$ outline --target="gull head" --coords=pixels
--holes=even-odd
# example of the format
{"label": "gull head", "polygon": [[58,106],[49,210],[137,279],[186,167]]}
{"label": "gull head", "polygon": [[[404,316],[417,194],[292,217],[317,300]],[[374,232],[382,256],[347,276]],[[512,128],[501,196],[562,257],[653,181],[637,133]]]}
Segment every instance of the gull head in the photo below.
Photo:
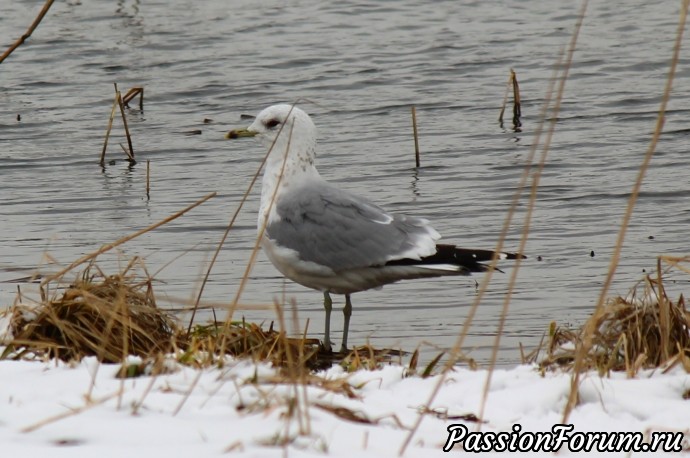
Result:
{"label": "gull head", "polygon": [[232,130],[226,134],[226,138],[233,139],[248,137],[254,137],[267,146],[273,145],[273,149],[284,153],[289,144],[291,150],[314,150],[316,141],[316,128],[309,115],[296,106],[285,104],[278,104],[266,108],[259,113],[252,124],[248,128]]}

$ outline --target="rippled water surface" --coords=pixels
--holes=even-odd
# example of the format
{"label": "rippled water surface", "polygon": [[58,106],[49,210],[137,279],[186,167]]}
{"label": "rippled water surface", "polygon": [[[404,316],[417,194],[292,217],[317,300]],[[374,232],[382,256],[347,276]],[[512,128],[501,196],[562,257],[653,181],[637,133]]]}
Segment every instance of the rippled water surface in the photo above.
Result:
{"label": "rippled water surface", "polygon": [[[9,281],[35,271],[56,271],[49,259],[65,265],[103,245],[156,222],[215,190],[219,196],[183,217],[124,245],[118,253],[103,258],[102,267],[114,270],[132,256],[140,255],[159,281],[155,286],[160,303],[178,304],[195,296],[205,267],[265,150],[250,141],[225,142],[223,132],[250,122],[239,118],[275,103],[307,99],[299,104],[312,114],[319,130],[319,167],[323,176],[390,209],[428,217],[448,243],[493,248],[537,130],[540,110],[559,51],[570,39],[579,6],[572,2],[424,2],[212,1],[199,2],[57,1],[31,38],[0,65],[0,304],[12,304],[18,284]],[[584,21],[548,161],[541,183],[525,261],[520,273],[498,359],[505,364],[519,361],[519,342],[529,349],[536,346],[551,320],[580,325],[589,314],[600,290],[632,184],[653,131],[678,22],[678,2],[592,2]],[[690,219],[690,159],[688,155],[690,72],[687,58],[681,57],[665,127],[630,226],[613,292],[622,294],[656,264],[658,254],[686,254]],[[424,341],[444,349],[452,345],[475,297],[475,276],[406,282],[355,295],[350,343],[413,348]],[[254,192],[231,234],[206,287],[204,302],[229,303],[233,298],[255,241],[258,192]],[[269,305],[276,299],[296,302],[301,329],[310,318],[309,334],[319,337],[322,330],[321,294],[284,280],[261,254],[241,300],[246,305]],[[126,142],[117,121],[106,159],[117,161],[101,170],[98,163],[116,82],[120,88],[145,87],[144,111],[132,107],[127,115],[139,164],[129,167],[116,143]],[[466,342],[466,350],[477,360],[487,360],[512,266],[506,262],[504,274],[496,274]],[[44,2],[0,0],[0,46],[3,50],[25,31]],[[523,132],[499,127],[497,118],[510,68],[517,72],[523,99]],[[423,167],[414,169],[410,106],[416,105]],[[276,318],[272,310],[245,310],[240,313],[253,322]],[[151,195],[145,196],[145,160],[151,160]],[[506,248],[517,248],[520,226],[511,229]],[[682,291],[687,279],[679,275],[673,288]],[[334,312],[334,329],[341,330],[341,315]],[[32,285],[19,284],[28,294]]]}

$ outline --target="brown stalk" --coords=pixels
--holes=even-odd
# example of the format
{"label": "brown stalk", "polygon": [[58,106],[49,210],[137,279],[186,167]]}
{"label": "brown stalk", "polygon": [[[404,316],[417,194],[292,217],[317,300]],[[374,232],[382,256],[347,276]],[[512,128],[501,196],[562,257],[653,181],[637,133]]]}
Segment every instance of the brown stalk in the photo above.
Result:
{"label": "brown stalk", "polygon": [[[524,253],[529,233],[533,212],[535,207],[538,188],[541,176],[543,172],[559,114],[568,75],[572,62],[578,37],[586,12],[588,1],[584,0],[582,4],[570,43],[563,70],[550,117],[550,121],[542,149],[537,168],[532,177],[532,185],[518,251],[520,253]],[[483,391],[479,414],[479,418],[483,418],[484,413],[499,347],[512,296],[517,280],[518,271],[522,260],[518,257],[512,270],[507,291],[505,295],[499,323],[495,337],[489,369]],[[519,89],[516,96],[516,102],[519,112]],[[517,83],[514,73],[513,74],[514,88]],[[545,107],[551,99],[550,93]],[[550,80],[555,83],[555,77]]]}
{"label": "brown stalk", "polygon": [[196,202],[158,222],[124,237],[112,243],[107,244],[95,251],[80,258],[61,270],[57,273],[46,277],[41,281],[41,289],[50,282],[63,276],[68,272],[80,265],[95,258],[101,254],[111,250],[118,246],[157,228],[179,217],[210,199],[216,196],[217,192],[212,192]]}
{"label": "brown stalk", "polygon": [[230,232],[239,214],[259,176],[266,162],[268,157],[271,153],[277,139],[282,132],[284,124],[281,124],[277,134],[260,164],[250,183],[242,197],[239,204],[234,213],[214,253],[200,287],[191,315],[187,331],[189,333],[191,330],[196,313],[200,303],[203,292],[210,276],[211,271]]}
{"label": "brown stalk", "polygon": [[[495,255],[490,264],[490,269],[486,272],[457,340],[451,350],[450,355],[439,378],[430,395],[426,405],[430,407],[445,381],[447,374],[452,368],[461,353],[461,349],[479,305],[487,290],[497,263],[498,255]],[[537,126],[535,133],[535,140],[530,150],[521,176],[503,225],[495,251],[499,252],[503,250],[503,246],[520,198],[527,182],[535,154],[540,141],[543,128],[543,122]],[[405,440],[399,452],[399,456],[402,456],[421,423],[424,417],[420,413]],[[540,118],[544,120],[555,81],[554,77],[550,81],[545,104],[543,105]],[[520,260],[518,259],[513,270],[515,276],[519,270]],[[512,73],[509,85],[512,81]],[[528,230],[528,224],[525,229]]]}
{"label": "brown stalk", "polygon": [[173,412],[172,416],[176,416],[180,411],[193,392],[197,385],[200,379],[203,374],[203,371],[199,370],[195,378],[185,393],[183,397],[178,405]]}
{"label": "brown stalk", "polygon": [[516,130],[521,126],[521,120],[520,122],[521,114],[521,102],[519,86],[516,75],[515,71],[511,69],[511,76],[513,91],[514,100],[513,111],[513,125]]}
{"label": "brown stalk", "polygon": [[500,126],[503,127],[503,119],[507,103],[509,91],[512,87],[513,93],[513,126],[516,131],[521,125],[521,101],[519,87],[515,71],[511,68],[509,78],[505,89],[503,102],[501,108],[498,119]]}
{"label": "brown stalk", "polygon": [[[305,389],[303,394],[306,395],[306,389],[304,375],[305,373],[301,358],[295,363],[293,352],[289,345],[286,333],[286,325],[282,305],[276,301],[274,304],[277,317],[280,325],[281,331],[278,342],[282,345],[284,354],[287,362],[287,370],[294,394],[295,412],[297,416],[299,427],[299,434],[304,435],[310,433],[310,424],[308,410],[303,408],[307,401],[306,397],[302,398],[299,389],[299,385],[302,385]],[[293,303],[293,312],[296,316],[296,304]],[[289,422],[291,416],[286,416],[286,422]],[[286,424],[286,430],[290,426]]]}
{"label": "brown stalk", "polygon": [[147,200],[151,199],[150,198],[150,161],[151,160],[147,159],[146,172],[146,192]]}
{"label": "brown stalk", "polygon": [[419,147],[418,134],[416,116],[416,109],[413,105],[411,108],[412,121],[414,141],[415,151],[415,163],[417,168],[421,167],[420,166],[420,154]]}
{"label": "brown stalk", "polygon": [[0,63],[2,63],[12,52],[26,41],[32,34],[38,26],[52,5],[55,0],[47,0],[40,12],[28,29],[26,33],[24,34],[12,45],[0,56]]}
{"label": "brown stalk", "polygon": [[139,96],[139,104],[140,110],[144,111],[143,110],[144,88],[142,87],[132,87],[123,97],[123,103],[125,107],[129,107],[129,102],[137,96]]}
{"label": "brown stalk", "polygon": [[121,114],[125,131],[129,152],[125,151],[128,157],[129,163],[135,163],[134,155],[133,146],[127,123],[125,109],[121,93],[118,89],[117,84],[118,83],[114,83],[116,94],[117,99]]}
{"label": "brown stalk", "polygon": [[661,260],[658,256],[657,261],[657,282],[658,294],[657,292],[659,311],[659,327],[661,335],[662,360],[668,360],[670,356],[668,352],[670,345],[670,326],[671,306],[663,286],[662,277]]}
{"label": "brown stalk", "polygon": [[48,418],[32,425],[22,428],[19,432],[25,433],[29,433],[41,428],[42,427],[55,422],[81,413],[93,407],[95,407],[108,401],[119,395],[120,391],[115,392],[96,400],[88,403],[81,407],[71,409],[68,411]]}
{"label": "brown stalk", "polygon": [[116,93],[113,103],[106,133],[99,163],[101,167],[105,167],[105,155],[108,143],[109,138],[113,123],[115,115],[116,108],[118,107],[118,102],[117,95]]}
{"label": "brown stalk", "polygon": [[499,115],[498,120],[501,127],[503,127],[503,119],[507,103],[509,91],[512,85],[513,72],[511,68],[511,70],[510,75],[504,92],[504,96],[503,101]]}
{"label": "brown stalk", "polygon": [[[263,221],[249,259],[243,276],[241,280],[234,298],[229,307],[225,323],[225,330],[228,327],[248,279],[249,275],[254,264],[258,253],[261,241],[265,232],[266,227],[268,223],[268,217],[274,205],[279,187],[283,177],[292,138],[292,133],[294,129],[294,122],[291,126],[281,169],[277,182]],[[225,349],[225,338],[221,347],[223,353]],[[276,135],[276,140],[281,132],[280,130]],[[287,117],[289,120],[290,111]]]}
{"label": "brown stalk", "polygon": [[[619,263],[623,244],[641,186],[645,175],[656,149],[657,144],[663,128],[666,110],[679,57],[688,9],[689,0],[683,0],[679,20],[669,71],[656,122],[656,126],[632,190],[619,232],[605,281],[597,302],[596,309],[603,307],[607,295]],[[594,321],[589,321],[583,333],[583,340],[576,353],[575,362],[572,376],[569,397],[563,415],[563,423],[567,423],[570,414],[577,403],[580,377],[585,357],[592,345],[592,339],[595,332]]]}

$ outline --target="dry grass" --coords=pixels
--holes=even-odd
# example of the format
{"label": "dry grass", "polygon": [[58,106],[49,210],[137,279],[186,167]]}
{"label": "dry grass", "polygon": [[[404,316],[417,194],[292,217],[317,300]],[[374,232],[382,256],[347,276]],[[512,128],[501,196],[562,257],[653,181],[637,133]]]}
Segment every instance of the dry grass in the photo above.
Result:
{"label": "dry grass", "polygon": [[680,363],[690,372],[690,314],[686,308],[683,294],[675,301],[668,298],[660,272],[656,277],[648,276],[626,297],[611,298],[601,307],[597,308],[580,330],[576,331],[551,325],[545,356],[540,363],[542,370],[557,368],[575,372],[576,352],[583,347],[584,333],[592,329],[591,342],[577,371],[597,370],[601,376],[612,371],[624,371],[631,377],[636,375],[640,369],[658,368]]}
{"label": "dry grass", "polygon": [[129,354],[142,357],[141,363],[124,363],[121,372],[123,377],[162,373],[167,370],[166,363],[171,356],[179,363],[196,367],[223,366],[226,355],[270,363],[283,369],[283,374],[291,378],[301,377],[314,371],[331,367],[335,363],[340,363],[349,371],[365,368],[375,368],[403,353],[388,349],[380,350],[367,346],[357,348],[347,355],[322,351],[322,343],[316,338],[289,337],[284,331],[275,330],[272,322],[266,330],[258,324],[241,321],[199,324],[187,331],[172,315],[157,306],[153,286],[154,280],[149,274],[140,258],[135,258],[120,272],[113,275],[104,274],[93,259],[74,281],[64,287],[60,287],[61,278],[50,296],[46,286],[42,287],[42,300],[36,303],[25,304],[20,301],[9,310],[11,338],[4,342],[6,347],[0,359],[38,358],[42,359],[57,358],[68,361],[94,355],[101,362],[116,363],[126,361]]}
{"label": "dry grass", "polygon": [[55,297],[30,305],[17,305],[12,308],[11,331],[13,338],[8,344],[4,357],[20,358],[30,353],[36,356],[66,360],[80,359],[86,356],[96,356],[103,362],[118,362],[129,354],[147,357],[157,353],[171,352],[175,347],[177,339],[174,320],[156,306],[151,277],[141,277],[134,268],[137,257],[123,271],[115,275],[106,275],[93,263],[89,264],[80,277]]}
{"label": "dry grass", "polygon": [[248,323],[243,320],[229,323],[213,323],[205,325],[196,325],[189,334],[185,334],[185,340],[187,344],[186,356],[181,360],[186,363],[188,358],[194,358],[200,355],[207,355],[213,357],[223,353],[256,361],[269,362],[276,366],[299,372],[304,369],[315,370],[330,367],[331,363],[327,355],[319,352],[320,344],[319,339],[292,338],[281,332],[274,330],[272,322],[267,330],[254,323]]}

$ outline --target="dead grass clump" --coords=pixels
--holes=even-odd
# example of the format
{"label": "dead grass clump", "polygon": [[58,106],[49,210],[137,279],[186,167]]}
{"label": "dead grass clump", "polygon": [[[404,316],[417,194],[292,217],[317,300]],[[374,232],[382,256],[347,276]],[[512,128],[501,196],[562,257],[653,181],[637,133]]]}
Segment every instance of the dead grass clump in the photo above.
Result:
{"label": "dead grass clump", "polygon": [[[638,296],[635,290],[628,298],[618,297],[608,300],[604,306],[595,311],[579,332],[558,328],[552,325],[546,356],[539,365],[544,369],[558,367],[572,371],[577,352],[584,348],[589,348],[583,359],[583,370],[596,370],[602,375],[611,371],[624,371],[632,378],[640,369],[655,368],[681,362],[690,373],[690,315],[686,308],[684,298],[681,294],[676,302],[668,299],[660,276],[656,279],[646,277],[642,296]],[[584,332],[588,329],[595,329],[593,335],[585,337]],[[586,346],[582,344],[586,338],[591,339],[591,344]]]}
{"label": "dead grass clump", "polygon": [[[259,362],[267,362],[282,369],[282,374],[291,379],[307,375],[312,371],[330,368],[335,363],[340,363],[349,370],[376,367],[398,353],[393,350],[378,350],[368,346],[355,349],[350,355],[324,351],[320,340],[306,338],[306,328],[301,337],[289,337],[286,332],[274,330],[272,322],[267,330],[260,325],[243,321],[219,322],[195,326],[187,332],[178,325],[174,318],[156,305],[152,284],[153,280],[140,258],[134,257],[122,271],[114,275],[107,275],[96,265],[94,257],[74,282],[65,287],[64,272],[41,286],[41,301],[24,305],[20,294],[16,304],[10,309],[9,328],[0,331],[0,343],[6,346],[0,359],[57,358],[67,361],[81,359],[86,356],[96,356],[100,362],[123,363],[119,377],[128,377],[162,373],[168,370],[170,358],[182,364],[197,367],[223,366],[227,355]],[[141,356],[141,363],[126,362],[129,355]]]}
{"label": "dead grass clump", "polygon": [[85,356],[97,356],[102,362],[119,362],[126,356],[131,354],[144,357],[173,350],[175,342],[175,325],[172,319],[156,306],[150,278],[140,279],[130,271],[131,265],[119,274],[106,276],[94,264],[90,264],[83,274],[58,297],[46,300],[36,305],[17,305],[13,308],[10,329],[12,337],[3,356],[18,359],[29,353],[50,358],[54,357],[64,360],[80,359]]}
{"label": "dead grass clump", "polygon": [[[228,323],[213,323],[205,325],[197,325],[182,340],[188,343],[185,355],[181,358],[181,362],[187,363],[201,355],[207,363],[223,350],[227,354],[241,358],[249,358],[255,361],[269,362],[276,366],[292,370],[296,368],[305,368],[311,370],[317,370],[330,367],[332,360],[328,355],[319,352],[320,344],[319,339],[295,338],[288,337],[285,333],[274,330],[272,322],[268,330],[264,330],[260,325],[242,320]],[[204,366],[204,361],[196,360]]]}

